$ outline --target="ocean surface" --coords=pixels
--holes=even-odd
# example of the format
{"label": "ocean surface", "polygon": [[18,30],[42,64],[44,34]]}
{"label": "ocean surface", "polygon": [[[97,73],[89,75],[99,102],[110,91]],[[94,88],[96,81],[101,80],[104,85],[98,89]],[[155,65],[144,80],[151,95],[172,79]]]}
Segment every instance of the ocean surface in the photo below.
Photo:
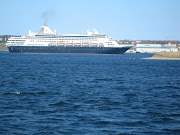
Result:
{"label": "ocean surface", "polygon": [[142,135],[146,134],[153,135],[164,135],[169,134],[176,135],[180,135],[180,61],[170,60],[143,60],[139,58],[149,57],[153,54],[135,54],[113,55],[93,55],[71,54],[21,54],[5,52],[0,52],[0,135],[54,135],[58,134],[93,135]]}

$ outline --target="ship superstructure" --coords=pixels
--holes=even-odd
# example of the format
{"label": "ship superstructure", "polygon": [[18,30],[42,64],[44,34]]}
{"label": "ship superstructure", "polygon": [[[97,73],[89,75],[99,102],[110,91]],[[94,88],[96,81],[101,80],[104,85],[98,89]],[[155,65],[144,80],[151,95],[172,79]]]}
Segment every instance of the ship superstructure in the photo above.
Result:
{"label": "ship superstructure", "polygon": [[41,26],[41,28],[40,32],[31,32],[31,30],[29,30],[28,36],[12,37],[8,40],[6,44],[10,52],[34,53],[90,53],[95,54],[93,53],[104,54],[121,54],[125,52],[127,50],[133,46],[131,45],[125,45],[119,44],[114,40],[111,39],[111,37],[104,35],[106,34],[101,34],[96,30],[94,28],[94,32],[90,32],[89,29],[85,35],[73,34],[57,34],[56,31],[52,31],[49,27],[45,25],[46,26]]}

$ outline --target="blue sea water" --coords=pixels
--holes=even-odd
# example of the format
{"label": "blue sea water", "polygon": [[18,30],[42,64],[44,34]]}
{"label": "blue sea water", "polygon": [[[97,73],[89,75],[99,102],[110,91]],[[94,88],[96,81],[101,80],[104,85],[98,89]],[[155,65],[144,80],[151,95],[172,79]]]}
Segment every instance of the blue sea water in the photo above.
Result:
{"label": "blue sea water", "polygon": [[64,134],[111,135],[132,135],[130,134],[139,135],[149,134],[155,135],[180,134],[180,61],[166,60],[143,60],[139,58],[152,56],[152,54],[135,54],[113,55],[92,55],[70,54],[20,54],[5,52],[0,52],[0,134],[7,135],[15,134],[28,135],[49,135]]}

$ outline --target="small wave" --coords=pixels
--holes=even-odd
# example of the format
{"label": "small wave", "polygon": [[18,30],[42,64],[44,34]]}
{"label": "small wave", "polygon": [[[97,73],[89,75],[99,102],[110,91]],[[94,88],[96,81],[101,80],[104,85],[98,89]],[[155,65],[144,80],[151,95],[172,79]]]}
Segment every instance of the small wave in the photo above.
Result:
{"label": "small wave", "polygon": [[180,87],[172,86],[158,86],[154,88],[161,89],[167,88],[170,89],[178,89],[179,91]]}
{"label": "small wave", "polygon": [[9,84],[17,84],[17,82],[11,81],[10,80]]}
{"label": "small wave", "polygon": [[175,117],[180,117],[180,114],[170,114],[166,116]]}
{"label": "small wave", "polygon": [[94,108],[102,108],[104,106],[94,106]]}
{"label": "small wave", "polygon": [[40,110],[37,112],[44,113],[51,113],[55,111],[52,111],[44,110]]}
{"label": "small wave", "polygon": [[179,94],[174,94],[169,97],[175,98],[179,98],[180,96]]}
{"label": "small wave", "polygon": [[7,94],[17,94],[30,95],[43,95],[48,93],[46,92],[7,92]]}
{"label": "small wave", "polygon": [[180,133],[180,129],[162,129],[165,131],[170,132],[175,134]]}
{"label": "small wave", "polygon": [[21,92],[7,92],[4,94],[21,94]]}
{"label": "small wave", "polygon": [[172,86],[165,86],[165,88],[171,88],[176,89],[180,89],[180,87]]}
{"label": "small wave", "polygon": [[37,114],[49,114],[57,112],[57,110],[37,110],[37,111],[33,113]]}
{"label": "small wave", "polygon": [[51,104],[48,105],[52,106],[61,106],[67,104],[67,103],[63,101],[59,101],[59,102]]}
{"label": "small wave", "polygon": [[127,93],[125,94],[124,95],[124,96],[131,97],[136,96],[136,94],[132,93]]}
{"label": "small wave", "polygon": [[41,92],[37,92],[37,94],[43,95],[48,93],[43,91]]}
{"label": "small wave", "polygon": [[138,126],[147,125],[147,123],[143,121],[131,121],[133,122],[130,121],[128,122],[122,122],[121,124],[125,126],[136,126],[134,127]]}
{"label": "small wave", "polygon": [[108,78],[110,79],[106,78],[101,78],[97,79],[94,80],[98,81],[113,81],[115,80]]}
{"label": "small wave", "polygon": [[[52,134],[52,135],[56,133],[52,131],[48,131],[50,130],[46,131],[47,129],[47,128],[46,128],[41,131],[35,132],[34,134],[41,135],[45,135],[49,134],[47,135]],[[45,131],[44,131],[44,130],[45,130]]]}
{"label": "small wave", "polygon": [[106,124],[110,124],[112,122],[110,121],[103,120],[101,121],[96,121],[95,124],[102,125]]}
{"label": "small wave", "polygon": [[73,108],[80,108],[82,106],[80,105],[74,105]]}

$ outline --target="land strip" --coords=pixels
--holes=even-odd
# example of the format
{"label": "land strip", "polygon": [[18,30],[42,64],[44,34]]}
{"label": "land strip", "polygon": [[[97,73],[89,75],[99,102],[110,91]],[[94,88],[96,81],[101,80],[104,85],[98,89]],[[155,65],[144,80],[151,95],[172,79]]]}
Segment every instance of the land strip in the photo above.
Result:
{"label": "land strip", "polygon": [[8,51],[8,49],[6,45],[6,42],[4,41],[0,41],[0,51]]}
{"label": "land strip", "polygon": [[144,59],[158,60],[180,60],[180,51],[176,52],[163,52],[157,53],[153,56],[148,58],[141,58]]}

